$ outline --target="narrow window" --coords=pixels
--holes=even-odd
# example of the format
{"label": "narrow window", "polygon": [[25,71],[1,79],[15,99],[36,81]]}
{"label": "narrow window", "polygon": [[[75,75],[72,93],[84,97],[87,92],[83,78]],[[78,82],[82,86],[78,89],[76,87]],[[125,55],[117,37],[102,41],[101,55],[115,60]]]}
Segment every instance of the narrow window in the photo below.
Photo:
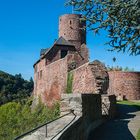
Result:
{"label": "narrow window", "polygon": [[35,74],[37,71],[37,66],[35,66],[34,71],[35,69]]}
{"label": "narrow window", "polygon": [[67,55],[68,51],[66,50],[61,50],[61,58],[63,58]]}
{"label": "narrow window", "polygon": [[70,23],[71,26],[72,23],[71,19],[69,23]]}
{"label": "narrow window", "polygon": [[39,71],[37,74],[37,78],[39,79]]}
{"label": "narrow window", "polygon": [[49,64],[48,63],[47,57],[45,60],[45,65]]}
{"label": "narrow window", "polygon": [[42,69],[40,72],[40,79],[42,79]]}

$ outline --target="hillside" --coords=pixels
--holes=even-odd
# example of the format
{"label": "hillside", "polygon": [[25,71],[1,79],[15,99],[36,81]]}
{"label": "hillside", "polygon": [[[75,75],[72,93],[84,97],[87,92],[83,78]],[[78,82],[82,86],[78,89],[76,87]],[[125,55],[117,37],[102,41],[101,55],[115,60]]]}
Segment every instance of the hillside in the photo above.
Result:
{"label": "hillside", "polygon": [[8,102],[15,101],[19,101],[26,98],[31,95],[31,93],[33,89],[33,81],[31,77],[30,81],[24,80],[21,75],[22,74],[17,74],[14,76],[9,74],[2,71],[0,71],[0,105],[4,104]]}

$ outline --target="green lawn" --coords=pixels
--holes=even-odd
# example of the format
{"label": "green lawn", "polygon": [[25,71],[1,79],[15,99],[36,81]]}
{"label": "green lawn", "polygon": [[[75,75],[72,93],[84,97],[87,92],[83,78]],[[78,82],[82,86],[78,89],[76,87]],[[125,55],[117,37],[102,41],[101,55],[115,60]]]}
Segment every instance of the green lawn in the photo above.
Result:
{"label": "green lawn", "polygon": [[116,103],[120,104],[124,104],[134,106],[139,110],[140,110],[140,102],[127,101],[119,101]]}
{"label": "green lawn", "polygon": [[[116,103],[120,104],[124,104],[134,106],[139,110],[140,110],[140,102],[126,101],[120,101]],[[139,131],[138,131],[136,140],[140,140],[140,128]]]}
{"label": "green lawn", "polygon": [[140,140],[140,128],[137,134],[137,138],[135,139]]}

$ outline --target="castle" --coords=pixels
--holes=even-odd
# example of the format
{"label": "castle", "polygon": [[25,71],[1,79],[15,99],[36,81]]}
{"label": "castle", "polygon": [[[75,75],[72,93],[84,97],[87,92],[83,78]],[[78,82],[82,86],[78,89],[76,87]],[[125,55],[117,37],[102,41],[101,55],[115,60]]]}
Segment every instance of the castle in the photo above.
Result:
{"label": "castle", "polygon": [[[106,68],[102,63],[96,60],[90,64],[89,59],[88,49],[86,45],[86,22],[80,21],[81,15],[75,14],[64,14],[59,19],[59,37],[50,48],[44,49],[41,50],[39,59],[34,65],[34,96],[40,96],[43,103],[50,105],[52,105],[55,100],[59,100],[61,98],[61,94],[66,92],[68,86],[71,86],[71,93],[96,93],[107,94],[107,89],[109,94],[114,94],[118,96],[124,97],[127,99],[140,99],[140,73],[139,73],[108,72]],[[123,87],[120,86],[127,86],[130,88]],[[125,78],[121,79],[122,75]],[[132,88],[135,92],[131,91]],[[116,83],[120,80],[121,82]],[[127,92],[130,90],[130,93]],[[115,77],[117,80],[116,82]]]}

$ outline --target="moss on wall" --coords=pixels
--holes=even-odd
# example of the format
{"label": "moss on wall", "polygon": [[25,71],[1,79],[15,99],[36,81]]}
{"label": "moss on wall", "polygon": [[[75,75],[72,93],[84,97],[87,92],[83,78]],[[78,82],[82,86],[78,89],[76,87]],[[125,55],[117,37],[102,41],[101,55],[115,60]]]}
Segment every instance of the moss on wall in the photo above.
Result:
{"label": "moss on wall", "polygon": [[73,73],[72,72],[68,72],[67,79],[67,84],[66,93],[72,93],[72,89],[73,81]]}

